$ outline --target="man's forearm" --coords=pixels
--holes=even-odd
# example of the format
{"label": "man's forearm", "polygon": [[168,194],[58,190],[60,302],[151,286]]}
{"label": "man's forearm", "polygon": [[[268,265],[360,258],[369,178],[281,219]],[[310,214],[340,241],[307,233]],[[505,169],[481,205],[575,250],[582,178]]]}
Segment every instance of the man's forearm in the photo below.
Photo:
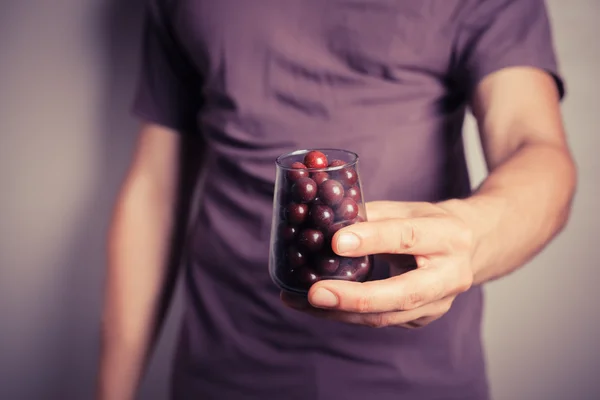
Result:
{"label": "man's forearm", "polygon": [[160,328],[166,307],[170,299],[174,282],[174,270],[168,269],[169,237],[173,224],[171,206],[166,207],[167,201],[162,199],[151,190],[140,188],[141,183],[136,183],[134,188],[125,191],[124,198],[118,205],[109,240],[109,266],[107,280],[106,304],[104,312],[102,349],[97,399],[102,400],[132,399],[142,374],[156,334]]}
{"label": "man's forearm", "polygon": [[462,217],[473,230],[476,248],[473,258],[474,284],[480,284],[506,275],[523,265],[545,247],[553,237],[561,231],[568,219],[576,182],[575,166],[567,150],[555,146],[539,144],[524,145],[509,159],[493,171],[474,194],[464,201],[451,201],[444,204]]}

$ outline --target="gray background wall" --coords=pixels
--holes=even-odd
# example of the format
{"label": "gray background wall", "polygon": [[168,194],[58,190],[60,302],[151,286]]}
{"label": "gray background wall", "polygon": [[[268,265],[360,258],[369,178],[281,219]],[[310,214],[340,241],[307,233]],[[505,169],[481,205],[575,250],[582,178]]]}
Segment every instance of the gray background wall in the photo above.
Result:
{"label": "gray background wall", "polygon": [[[137,124],[127,113],[136,72],[141,0],[78,0],[44,1],[23,0],[0,2],[0,399],[86,399],[91,397],[97,358],[98,329],[104,262],[104,236],[113,199],[125,170]],[[599,193],[600,110],[598,106],[600,59],[600,28],[596,26],[600,10],[599,0],[550,0],[549,5],[554,24],[557,48],[570,93],[564,104],[564,116],[581,175],[572,221],[564,233],[544,252],[520,272],[487,287],[485,330],[490,378],[495,399],[600,399],[599,301],[595,290],[600,279],[599,213],[596,206]],[[179,297],[142,388],[141,399],[164,399],[171,350],[180,306]],[[485,174],[472,119],[467,126],[470,165],[476,185]]]}

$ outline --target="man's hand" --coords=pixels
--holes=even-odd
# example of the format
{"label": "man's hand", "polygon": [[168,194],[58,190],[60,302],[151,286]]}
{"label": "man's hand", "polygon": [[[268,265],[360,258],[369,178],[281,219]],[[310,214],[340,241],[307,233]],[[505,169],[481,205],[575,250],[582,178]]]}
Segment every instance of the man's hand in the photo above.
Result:
{"label": "man's hand", "polygon": [[[322,317],[377,327],[395,325],[411,327],[422,326],[435,320],[447,312],[456,296],[474,284],[481,284],[507,275],[522,266],[546,246],[563,228],[567,222],[576,183],[576,169],[568,148],[560,114],[557,88],[553,77],[540,69],[525,67],[512,67],[490,74],[478,86],[471,105],[478,122],[486,160],[491,173],[474,193],[464,200],[452,200],[436,204],[424,203],[377,202],[368,205],[368,221],[341,229],[334,238],[333,249],[344,256],[360,256],[368,254],[383,254],[391,263],[392,278],[360,284],[338,281],[321,281],[312,286],[308,297],[309,305],[284,294],[282,299],[291,306]],[[402,274],[408,256],[414,256],[417,268]],[[349,250],[346,234],[354,233],[356,249]]]}
{"label": "man's hand", "polygon": [[332,247],[340,256],[357,257],[373,254],[380,255],[389,261],[391,278],[362,283],[332,280],[324,280],[312,286],[308,295],[308,302],[283,293],[282,300],[291,307],[302,310],[315,316],[374,327],[399,326],[410,328],[421,327],[436,320],[448,312],[456,296],[470,288],[473,281],[473,272],[471,265],[475,242],[473,231],[467,224],[442,204],[389,202],[374,202],[366,204],[369,222],[360,223],[341,229],[333,238]]}

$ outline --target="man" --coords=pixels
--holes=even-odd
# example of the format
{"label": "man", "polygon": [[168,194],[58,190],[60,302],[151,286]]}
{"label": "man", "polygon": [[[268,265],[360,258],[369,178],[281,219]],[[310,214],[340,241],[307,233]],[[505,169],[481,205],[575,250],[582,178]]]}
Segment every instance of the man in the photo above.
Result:
{"label": "man", "polygon": [[[186,250],[186,307],[173,373],[173,399],[488,399],[488,390],[481,339],[482,283],[510,274],[540,251],[565,226],[577,178],[565,137],[559,106],[565,88],[558,71],[546,8],[543,0],[339,0],[219,0],[156,0],[148,2],[141,79],[133,111],[145,121],[133,162],[118,201],[110,235],[110,250],[99,398],[117,400],[133,398],[171,290],[172,274],[167,262],[175,227],[181,173],[179,152],[190,137],[202,139],[202,194]],[[357,151],[370,221],[345,228],[334,236],[334,250],[341,255],[379,254],[376,279],[365,284],[324,280],[312,286],[307,302],[280,293],[269,277],[267,265],[276,156],[295,149],[328,147]],[[472,194],[460,135],[466,108],[470,107],[477,118],[490,175]]]}

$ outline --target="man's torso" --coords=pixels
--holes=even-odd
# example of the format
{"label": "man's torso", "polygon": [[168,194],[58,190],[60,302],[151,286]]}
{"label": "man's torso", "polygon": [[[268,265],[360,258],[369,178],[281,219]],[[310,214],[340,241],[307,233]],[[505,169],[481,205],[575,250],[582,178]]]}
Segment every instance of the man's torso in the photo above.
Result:
{"label": "man's torso", "polygon": [[[459,297],[448,314],[423,330],[411,331],[396,328],[374,329],[317,320],[286,308],[279,302],[279,292],[269,277],[267,267],[275,166],[274,159],[280,154],[303,148],[343,148],[357,152],[365,200],[432,201],[468,195],[470,189],[461,136],[465,105],[456,77],[455,38],[466,6],[460,1],[338,0],[171,0],[168,11],[177,39],[202,77],[203,108],[198,112],[198,122],[209,149],[202,200],[190,241],[187,271],[187,302],[185,320],[175,371],[174,387],[180,398],[339,399],[377,398],[382,399],[485,399],[487,394],[480,338],[481,292],[478,287]],[[386,265],[378,264],[376,277],[386,277]]]}

